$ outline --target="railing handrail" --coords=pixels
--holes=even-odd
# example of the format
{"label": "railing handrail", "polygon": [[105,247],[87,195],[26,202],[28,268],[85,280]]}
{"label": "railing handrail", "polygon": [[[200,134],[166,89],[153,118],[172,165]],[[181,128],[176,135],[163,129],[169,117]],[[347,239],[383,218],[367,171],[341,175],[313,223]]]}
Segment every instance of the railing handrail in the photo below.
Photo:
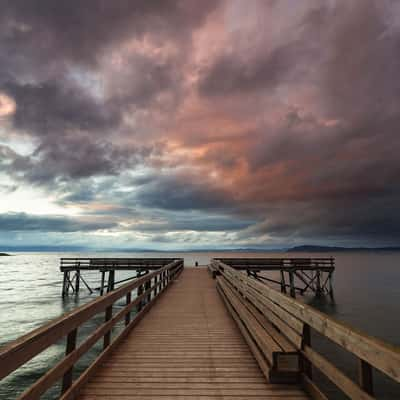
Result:
{"label": "railing handrail", "polygon": [[8,375],[31,359],[81,325],[95,315],[104,311],[118,300],[154,277],[165,271],[173,269],[183,261],[179,259],[151,273],[145,275],[132,282],[128,283],[109,293],[85,304],[57,318],[0,348],[0,379]]}
{"label": "railing handrail", "polygon": [[294,299],[285,294],[281,293],[266,285],[238,271],[219,260],[215,260],[218,264],[219,270],[223,275],[225,268],[232,274],[241,274],[241,280],[275,303],[280,305],[289,314],[295,317],[316,331],[380,371],[397,382],[400,382],[400,347],[387,343],[382,340],[366,334],[344,323],[322,313],[310,306]]}
{"label": "railing handrail", "polygon": [[180,258],[171,257],[173,258],[141,258],[123,258],[117,257],[119,258],[97,257],[62,257],[60,262],[67,261],[83,260],[92,261],[90,260],[114,261],[118,262],[119,261],[139,261],[143,262],[162,261],[173,261],[184,260]]}
{"label": "railing handrail", "polygon": [[223,258],[216,258],[213,260],[219,261],[234,268],[237,266],[241,266],[245,267],[250,266],[260,266],[267,265],[292,267],[296,266],[297,267],[304,266],[334,267],[335,261],[334,257],[323,257],[325,258],[317,257],[305,257],[301,258],[297,257],[283,257],[261,258]]}
{"label": "railing handrail", "polygon": [[94,258],[92,257],[88,258],[80,257],[75,258],[60,258],[60,267],[65,266],[76,266],[79,262],[80,266],[104,264],[109,265],[109,264],[122,265],[146,265],[153,266],[165,265],[174,261],[183,260],[179,258],[145,258],[147,259],[139,258]]}

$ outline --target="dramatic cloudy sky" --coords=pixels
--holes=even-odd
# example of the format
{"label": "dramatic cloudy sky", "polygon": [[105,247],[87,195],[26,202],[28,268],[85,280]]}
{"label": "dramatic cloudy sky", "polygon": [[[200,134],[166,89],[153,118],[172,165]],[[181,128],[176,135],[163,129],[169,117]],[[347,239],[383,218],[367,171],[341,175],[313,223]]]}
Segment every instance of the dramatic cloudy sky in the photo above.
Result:
{"label": "dramatic cloudy sky", "polygon": [[272,247],[305,243],[347,245],[392,245],[400,243],[400,2],[396,0],[205,0],[69,0],[0,0],[0,245],[80,245],[98,247],[181,249],[185,248]]}

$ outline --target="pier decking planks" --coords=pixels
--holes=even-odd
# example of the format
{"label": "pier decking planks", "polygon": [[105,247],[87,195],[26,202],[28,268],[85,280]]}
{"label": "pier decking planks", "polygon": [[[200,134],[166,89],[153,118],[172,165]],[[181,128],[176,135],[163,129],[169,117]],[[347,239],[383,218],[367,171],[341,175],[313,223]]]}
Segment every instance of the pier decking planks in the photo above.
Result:
{"label": "pier decking planks", "polygon": [[184,269],[177,281],[159,300],[140,323],[129,335],[90,380],[83,390],[80,400],[132,399],[146,398],[167,400],[172,399],[232,399],[301,400],[309,398],[298,385],[268,384],[234,322],[226,309],[215,288],[215,283],[204,268]]}

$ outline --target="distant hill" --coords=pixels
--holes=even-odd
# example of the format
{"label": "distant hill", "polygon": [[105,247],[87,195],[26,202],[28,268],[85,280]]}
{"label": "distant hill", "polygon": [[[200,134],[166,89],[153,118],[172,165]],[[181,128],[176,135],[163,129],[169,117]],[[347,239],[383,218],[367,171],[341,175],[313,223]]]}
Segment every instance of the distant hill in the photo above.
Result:
{"label": "distant hill", "polygon": [[400,247],[394,247],[396,246],[388,247],[346,247],[328,246],[306,245],[300,245],[302,246],[297,246],[287,249],[287,252],[335,252],[358,251],[400,251]]}
{"label": "distant hill", "polygon": [[179,249],[172,249],[168,250],[141,248],[94,248],[79,246],[40,246],[28,245],[26,246],[1,246],[0,250],[5,252],[0,252],[0,256],[11,256],[6,251],[15,253],[22,252],[53,252],[66,253],[70,252],[93,253],[103,252],[106,253],[130,252],[135,253],[219,253],[265,253],[305,252],[310,253],[364,251],[400,251],[400,246],[384,247],[348,247],[330,246],[304,245],[287,248],[278,248],[274,249],[262,248],[227,248]]}

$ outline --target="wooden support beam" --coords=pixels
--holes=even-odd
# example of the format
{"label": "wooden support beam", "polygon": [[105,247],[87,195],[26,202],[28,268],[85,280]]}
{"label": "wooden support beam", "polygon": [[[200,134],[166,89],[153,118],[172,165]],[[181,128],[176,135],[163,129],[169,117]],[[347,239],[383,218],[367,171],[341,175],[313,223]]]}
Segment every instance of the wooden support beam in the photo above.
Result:
{"label": "wooden support beam", "polygon": [[66,271],[64,271],[63,276],[63,280],[62,293],[62,297],[65,297],[68,293],[67,280],[67,276],[68,272]]}
{"label": "wooden support beam", "polygon": [[318,269],[316,272],[316,296],[318,297],[322,296],[323,293],[321,285],[321,271]]}
{"label": "wooden support beam", "polygon": [[295,288],[294,279],[294,275],[293,271],[289,271],[290,288],[290,296],[294,298],[296,297]]}
{"label": "wooden support beam", "polygon": [[80,287],[80,271],[78,268],[75,275],[75,290],[76,294],[79,293]]}
{"label": "wooden support beam", "polygon": [[80,280],[82,280],[82,281],[89,291],[91,295],[93,292],[93,291],[88,284],[81,274],[80,275]]}
{"label": "wooden support beam", "polygon": [[73,285],[72,280],[74,279],[73,277],[71,281],[70,275],[71,271],[68,271],[66,276],[67,284],[67,288],[66,292],[68,296],[69,291],[69,287],[71,287],[72,292],[74,293],[75,289]]}
{"label": "wooden support beam", "polygon": [[334,297],[333,284],[333,272],[329,272],[329,282],[328,280],[329,288],[329,295],[331,299],[331,301],[335,302],[334,301]]}
{"label": "wooden support beam", "polygon": [[103,269],[103,271],[101,271],[101,278],[100,293],[101,297],[104,293],[104,289],[105,275],[106,272]]}
{"label": "wooden support beam", "polygon": [[115,270],[109,270],[108,282],[107,287],[107,292],[114,290],[115,280]]}

